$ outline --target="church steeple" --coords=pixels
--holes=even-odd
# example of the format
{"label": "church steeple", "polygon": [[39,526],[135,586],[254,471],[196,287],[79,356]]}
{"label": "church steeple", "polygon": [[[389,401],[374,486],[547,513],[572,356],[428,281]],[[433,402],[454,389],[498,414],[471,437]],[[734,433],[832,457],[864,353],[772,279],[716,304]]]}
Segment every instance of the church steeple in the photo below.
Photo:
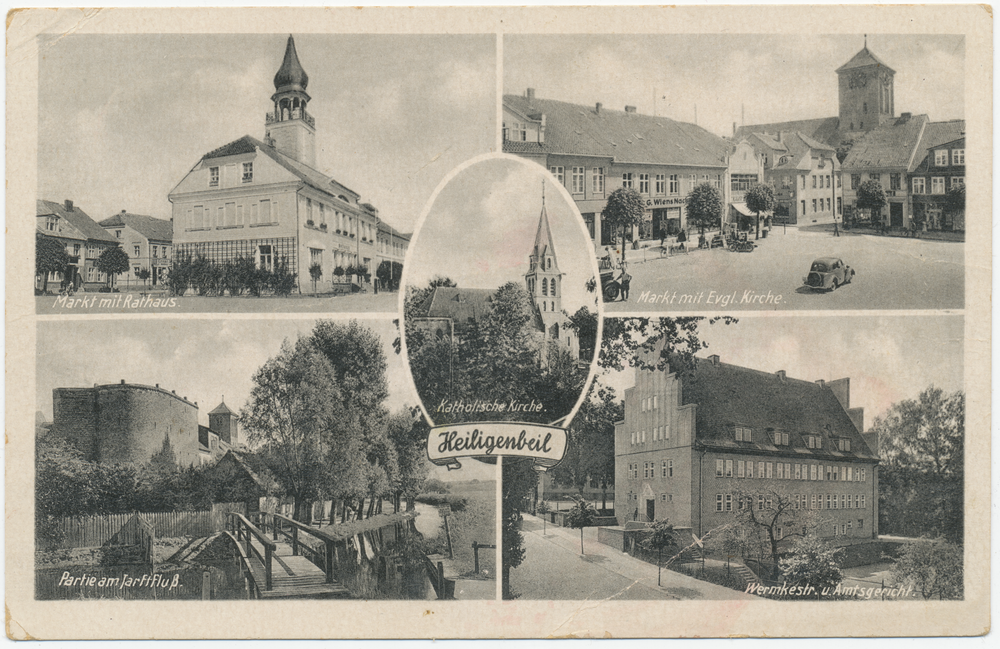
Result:
{"label": "church steeple", "polygon": [[542,195],[542,206],[534,244],[529,257],[529,270],[525,277],[527,288],[546,328],[558,323],[562,318],[561,312],[562,278],[564,274],[559,269],[554,243],[545,205],[543,180]]}
{"label": "church steeple", "polygon": [[300,162],[315,168],[315,121],[306,109],[311,98],[306,91],[308,84],[308,76],[300,64],[295,45],[294,38],[289,35],[283,61],[274,78],[275,93],[271,96],[274,110],[266,115],[265,141],[282,153]]}
{"label": "church steeple", "polygon": [[894,117],[894,71],[870,51],[867,45],[867,34],[863,48],[846,63],[836,70],[839,78],[839,129],[841,133],[870,131]]}

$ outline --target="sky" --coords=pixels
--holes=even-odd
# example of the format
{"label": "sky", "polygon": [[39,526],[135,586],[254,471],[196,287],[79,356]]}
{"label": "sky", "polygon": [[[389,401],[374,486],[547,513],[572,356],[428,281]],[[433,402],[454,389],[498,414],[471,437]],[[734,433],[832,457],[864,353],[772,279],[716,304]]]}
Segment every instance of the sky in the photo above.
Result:
{"label": "sky", "polygon": [[[466,167],[450,179],[435,199],[416,237],[411,243],[405,280],[408,286],[424,286],[436,275],[451,277],[461,288],[496,288],[511,280],[523,285],[540,218],[542,203],[542,183],[547,174],[541,166],[515,158],[491,158]],[[563,280],[563,309],[571,314],[584,305],[595,312],[595,295],[586,291],[585,284],[593,275],[593,249],[583,225],[572,204],[552,182],[548,180],[545,191],[545,204],[560,270],[566,274]]]}
{"label": "sky", "polygon": [[[293,341],[311,333],[316,321],[311,319],[185,319],[71,320],[39,322],[37,330],[36,407],[50,422],[52,417],[52,389],[59,387],[91,387],[95,384],[128,383],[160,386],[199,404],[199,423],[208,426],[208,413],[223,401],[236,412],[245,405],[253,386],[253,374],[270,358],[279,353],[283,340]],[[416,395],[404,369],[402,356],[394,353],[392,343],[398,333],[392,320],[360,320],[361,324],[371,329],[381,338],[388,365],[389,398],[385,404],[393,411],[417,404]]]}
{"label": "sky", "polygon": [[[97,221],[123,210],[167,219],[171,213],[167,195],[205,153],[246,135],[263,139],[265,114],[272,109],[273,79],[283,59],[288,33],[239,35],[165,34],[129,35],[65,35],[41,37],[39,75],[38,197],[60,202],[68,198]],[[295,34],[297,56],[309,77],[309,111],[316,121],[317,167],[378,208],[383,221],[407,233],[444,175],[465,159],[490,151],[496,141],[495,37],[491,35],[363,35]]]}
{"label": "sky", "polygon": [[[504,94],[523,95],[528,87],[536,89],[536,97],[586,105],[602,102],[608,108],[623,110],[625,105],[637,106],[638,113],[659,115],[686,122],[695,122],[719,136],[732,135],[733,122],[750,124],[838,116],[838,81],[835,71],[864,47],[864,35],[781,34],[549,35],[506,35],[504,41]],[[933,121],[964,119],[964,76],[965,42],[963,36],[869,34],[868,49],[895,71],[895,113],[928,114]]]}
{"label": "sky", "polygon": [[[914,399],[931,384],[948,392],[964,390],[963,323],[962,316],[822,316],[775,316],[741,317],[738,323],[729,325],[700,323],[699,336],[710,345],[697,356],[719,354],[721,362],[773,373],[784,369],[788,377],[811,381],[851,378],[851,407],[864,407],[866,429],[893,404],[905,399]],[[634,384],[634,370],[628,369],[621,373],[607,374],[598,379],[620,391]]]}

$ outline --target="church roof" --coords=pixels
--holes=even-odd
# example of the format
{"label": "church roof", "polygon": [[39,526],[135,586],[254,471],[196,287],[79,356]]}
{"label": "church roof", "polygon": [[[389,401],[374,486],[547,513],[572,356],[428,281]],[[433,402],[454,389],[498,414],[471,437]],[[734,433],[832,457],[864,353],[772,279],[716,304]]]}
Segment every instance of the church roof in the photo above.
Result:
{"label": "church roof", "polygon": [[465,324],[472,321],[478,321],[489,312],[496,289],[481,289],[446,287],[435,287],[431,297],[425,302],[426,310],[421,317],[438,318],[450,318],[457,324]]}
{"label": "church roof", "polygon": [[913,164],[918,145],[929,119],[927,115],[906,115],[892,119],[865,134],[855,141],[841,167],[846,170],[901,168],[908,169]]}
{"label": "church roof", "polygon": [[338,196],[345,192],[357,197],[358,193],[313,168],[282,153],[275,148],[249,135],[245,136],[211,151],[203,156],[203,160],[250,153],[258,151],[266,155],[310,186],[331,195]]}
{"label": "church roof", "polygon": [[841,136],[839,130],[839,117],[829,117],[804,120],[797,120],[773,123],[746,125],[738,128],[733,138],[735,142],[748,137],[755,133],[765,133],[774,135],[780,132],[798,132],[820,143],[835,147],[841,142]]}
{"label": "church roof", "polygon": [[293,37],[290,35],[287,42],[285,54],[282,64],[274,78],[274,86],[278,92],[286,90],[297,90],[305,92],[308,84],[308,76],[300,64],[296,51]]}
{"label": "church roof", "polygon": [[127,226],[137,231],[148,239],[160,241],[172,241],[173,229],[173,222],[146,215],[128,213],[124,211],[101,221],[100,225],[104,228],[110,228]]}
{"label": "church roof", "polygon": [[504,141],[503,150],[511,153],[583,155],[607,157],[617,162],[723,167],[729,150],[729,143],[699,126],[666,118],[601,108],[599,112],[594,107],[515,95],[505,95],[503,99],[506,108],[535,120],[534,115],[545,114],[545,134],[543,143],[516,142]]}
{"label": "church roof", "polygon": [[209,412],[209,415],[218,414],[236,414],[228,407],[223,400],[216,408]]}
{"label": "church roof", "polygon": [[555,248],[548,219],[547,212],[543,203],[534,245],[531,255],[540,259],[547,254],[555,255]]}
{"label": "church roof", "polygon": [[[847,460],[854,459],[877,460],[831,387],[821,384],[696,357],[694,370],[681,372],[683,404],[696,404],[696,439],[699,444],[714,448],[800,455],[803,460],[816,459]],[[732,431],[736,425],[753,428],[752,442],[737,442]],[[808,448],[802,436],[807,434],[824,436],[821,448]],[[774,431],[787,432],[790,438],[788,447],[774,445]],[[850,451],[840,451],[834,441],[838,438],[850,439]]]}
{"label": "church roof", "polygon": [[894,73],[895,71],[875,56],[866,46],[856,54],[846,63],[836,70],[838,73],[847,70],[876,65]]}

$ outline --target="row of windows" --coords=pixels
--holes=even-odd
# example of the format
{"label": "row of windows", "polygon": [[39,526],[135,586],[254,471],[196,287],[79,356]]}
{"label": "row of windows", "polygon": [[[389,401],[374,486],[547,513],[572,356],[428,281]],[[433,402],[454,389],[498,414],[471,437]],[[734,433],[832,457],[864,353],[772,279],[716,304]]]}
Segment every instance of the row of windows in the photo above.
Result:
{"label": "row of windows", "polygon": [[[168,250],[167,246],[150,245],[150,256],[154,259],[161,257],[165,259],[168,257]],[[137,258],[141,257],[141,244],[134,244],[133,249],[134,254],[132,258]]]}
{"label": "row of windows", "polygon": [[[665,424],[665,425],[654,427],[651,432],[653,441],[670,440],[670,429],[669,424]],[[640,431],[634,431],[631,433],[630,442],[631,445],[642,444],[646,442],[646,433],[645,429]]]}
{"label": "row of windows", "polygon": [[257,203],[251,204],[248,209],[243,205],[228,201],[214,210],[203,205],[196,205],[186,211],[187,228],[205,228],[235,226],[243,226],[248,220],[250,225],[276,223],[279,217],[278,202],[267,199],[262,199]]}
{"label": "row of windows", "polygon": [[[673,460],[669,459],[660,461],[660,478],[669,478],[673,477]],[[657,466],[655,461],[643,462],[643,479],[655,478]],[[629,479],[638,479],[639,467],[639,463],[630,463],[628,467],[629,475]]]}
{"label": "row of windows", "polygon": [[[821,176],[813,175],[811,176],[813,189],[822,188],[831,188],[831,176],[829,175]],[[806,179],[804,175],[802,177],[802,189],[806,189]]]}
{"label": "row of windows", "polygon": [[[780,505],[793,510],[811,510],[866,509],[866,494],[853,495],[847,494],[790,494],[782,497],[788,498],[788,502]],[[758,511],[769,510],[774,506],[773,497],[769,495],[743,496],[731,494],[716,494],[716,512],[728,512],[733,511],[734,505],[740,511],[755,505]]]}
{"label": "row of windows", "polygon": [[654,395],[654,396],[642,399],[640,403],[640,412],[644,412],[658,409],[658,395]]}
{"label": "row of windows", "polygon": [[[811,203],[812,209],[812,213],[823,212],[828,212],[832,210],[832,203],[830,198],[812,199]],[[806,214],[806,201],[801,199],[800,203],[802,215]],[[837,197],[837,205],[838,213],[841,213],[842,206],[841,197]]]}
{"label": "row of windows", "polygon": [[[335,228],[338,233],[360,235],[363,241],[375,241],[375,227],[372,223],[358,219],[333,208],[327,209],[326,205],[319,201],[314,201],[310,198],[306,198],[305,202],[307,225],[327,225],[326,217],[328,212],[332,213]],[[358,230],[360,224],[360,234]]]}
{"label": "row of windows", "polygon": [[[930,177],[930,194],[944,194],[946,181],[945,177]],[[912,194],[925,194],[927,185],[925,177],[912,177]],[[958,176],[951,176],[951,187],[953,188],[964,184],[964,177]]]}
{"label": "row of windows", "polygon": [[[220,187],[220,169],[225,171],[225,187],[236,186],[235,179],[237,164],[228,164],[223,167],[217,166],[209,167],[209,178],[208,185],[211,189]],[[242,162],[242,167],[241,184],[253,183],[253,162]]]}
{"label": "row of windows", "polygon": [[[621,187],[637,189],[642,195],[677,196],[681,194],[681,176],[677,174],[658,174],[623,172]],[[568,188],[573,195],[584,194],[587,174],[586,167],[570,167]],[[591,169],[591,185],[590,190],[592,195],[603,195],[605,191],[605,167],[596,167]],[[562,166],[551,166],[549,170],[561,185],[566,185],[566,168]],[[722,176],[718,174],[711,176],[704,173],[701,177],[701,183],[708,183],[721,189]],[[689,190],[698,185],[698,174],[691,174],[687,177]]]}
{"label": "row of windows", "polygon": [[297,274],[297,258],[295,237],[253,240],[236,240],[175,244],[175,254],[178,258],[204,256],[208,259],[217,263],[234,260],[238,257],[253,258],[258,267],[273,270],[275,260],[282,260],[287,263],[289,272]]}
{"label": "row of windows", "polygon": [[[949,166],[949,149],[939,149],[934,151],[934,166],[942,167]],[[954,166],[962,166],[965,164],[964,157],[964,149],[950,149],[950,164]]]}
{"label": "row of windows", "polygon": [[[740,426],[734,427],[734,437],[736,441],[745,442],[753,442],[753,429],[748,427]],[[805,447],[811,449],[822,449],[823,439],[821,435],[815,434],[806,434],[801,436]],[[771,439],[776,446],[789,446],[791,441],[789,433],[781,431],[774,431]],[[838,450],[848,452],[851,450],[851,441],[847,438],[833,438]]]}
{"label": "row of windows", "polygon": [[[824,480],[824,472],[826,481],[848,481],[865,482],[867,477],[866,467],[824,465],[757,461],[756,466],[756,477],[768,479],[774,478],[785,479],[820,481]],[[736,478],[755,478],[755,461],[716,459],[716,477]]]}

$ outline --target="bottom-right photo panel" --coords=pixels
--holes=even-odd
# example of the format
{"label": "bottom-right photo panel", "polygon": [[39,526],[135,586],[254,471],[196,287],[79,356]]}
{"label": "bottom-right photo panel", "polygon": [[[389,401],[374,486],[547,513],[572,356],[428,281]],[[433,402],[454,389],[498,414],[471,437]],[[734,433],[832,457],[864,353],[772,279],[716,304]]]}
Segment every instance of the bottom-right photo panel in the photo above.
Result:
{"label": "bottom-right photo panel", "polygon": [[675,599],[882,600],[906,601],[963,599],[965,385],[963,381],[963,315],[817,315],[755,314],[749,317],[605,318],[598,376],[568,431],[567,451],[562,462],[544,472],[505,458],[502,471],[503,598],[527,600]]}

